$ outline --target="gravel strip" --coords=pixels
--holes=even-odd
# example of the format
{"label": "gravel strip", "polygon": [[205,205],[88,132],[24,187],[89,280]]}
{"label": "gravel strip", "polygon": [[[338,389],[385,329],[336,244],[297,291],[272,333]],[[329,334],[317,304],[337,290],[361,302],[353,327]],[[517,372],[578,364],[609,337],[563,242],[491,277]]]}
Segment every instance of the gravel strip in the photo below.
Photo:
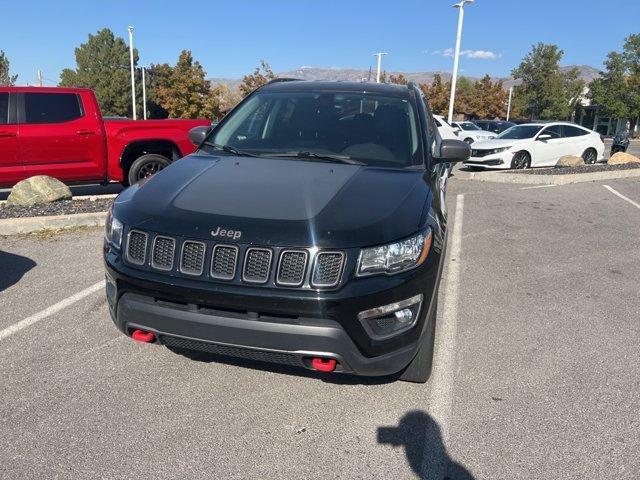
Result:
{"label": "gravel strip", "polygon": [[106,212],[113,202],[113,198],[89,200],[65,200],[46,204],[42,204],[29,207],[17,206],[11,206],[6,204],[0,205],[0,219],[19,218],[60,215],[66,215],[83,213]]}
{"label": "gravel strip", "polygon": [[538,175],[559,175],[576,174],[598,172],[622,170],[635,169],[640,168],[640,163],[629,163],[631,164],[612,165],[604,164],[586,165],[575,167],[538,168],[522,170],[511,170],[507,173],[519,174]]}

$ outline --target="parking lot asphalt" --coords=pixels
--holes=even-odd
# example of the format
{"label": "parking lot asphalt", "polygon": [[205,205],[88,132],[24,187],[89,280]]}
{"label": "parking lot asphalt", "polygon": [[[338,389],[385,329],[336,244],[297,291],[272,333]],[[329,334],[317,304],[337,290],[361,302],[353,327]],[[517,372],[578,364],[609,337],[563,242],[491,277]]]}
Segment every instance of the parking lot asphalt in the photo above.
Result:
{"label": "parking lot asphalt", "polygon": [[121,335],[111,323],[102,290],[85,293],[60,306],[60,302],[102,281],[101,231],[93,230],[49,236],[9,237],[0,240],[0,478],[321,478],[636,479],[640,474],[640,304],[640,207],[640,181],[631,179],[548,187],[468,182],[452,177],[447,200],[453,226],[440,295],[434,373],[425,385],[337,376],[327,377],[284,368],[237,362],[220,363],[203,356],[191,360],[158,346],[137,344]]}

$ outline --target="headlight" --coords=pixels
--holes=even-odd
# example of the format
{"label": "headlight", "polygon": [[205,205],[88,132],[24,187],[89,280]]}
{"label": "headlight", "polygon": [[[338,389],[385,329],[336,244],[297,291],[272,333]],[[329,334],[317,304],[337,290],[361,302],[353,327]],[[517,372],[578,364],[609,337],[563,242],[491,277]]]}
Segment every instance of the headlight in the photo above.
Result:
{"label": "headlight", "polygon": [[512,147],[510,146],[506,146],[508,147],[503,147],[490,150],[488,153],[489,154],[494,154],[503,152],[508,150]]}
{"label": "headlight", "polygon": [[112,215],[112,208],[110,208],[108,214],[105,227],[105,237],[108,243],[115,247],[119,249],[121,246],[123,231],[123,224],[117,219]]}
{"label": "headlight", "polygon": [[357,276],[365,276],[379,274],[394,274],[402,272],[421,265],[426,260],[432,241],[432,232],[429,227],[426,231],[404,240],[390,244],[365,249],[361,250],[358,265]]}

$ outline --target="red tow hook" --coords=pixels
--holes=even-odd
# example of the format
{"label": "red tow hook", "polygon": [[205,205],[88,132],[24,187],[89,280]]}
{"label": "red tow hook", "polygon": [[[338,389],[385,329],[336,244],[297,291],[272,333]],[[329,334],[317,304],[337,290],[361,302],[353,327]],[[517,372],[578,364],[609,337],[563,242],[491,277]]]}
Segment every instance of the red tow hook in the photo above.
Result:
{"label": "red tow hook", "polygon": [[317,357],[312,359],[311,365],[314,370],[324,372],[334,372],[337,363],[335,359]]}
{"label": "red tow hook", "polygon": [[150,332],[146,332],[142,330],[138,329],[134,330],[131,336],[133,340],[144,343],[149,343],[154,341],[155,337],[154,333]]}

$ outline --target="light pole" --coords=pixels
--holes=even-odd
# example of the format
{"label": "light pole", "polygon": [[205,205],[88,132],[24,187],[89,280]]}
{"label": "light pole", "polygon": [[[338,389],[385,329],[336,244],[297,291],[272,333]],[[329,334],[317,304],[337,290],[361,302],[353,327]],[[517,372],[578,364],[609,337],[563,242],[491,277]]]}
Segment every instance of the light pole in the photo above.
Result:
{"label": "light pole", "polygon": [[141,67],[142,73],[142,84],[143,106],[143,116],[144,120],[147,120],[147,112],[146,91],[146,86],[145,75],[146,69],[145,67]]}
{"label": "light pole", "polygon": [[509,90],[508,105],[506,119],[506,121],[509,121],[510,115],[511,104],[513,91],[514,86],[511,86]]}
{"label": "light pole", "polygon": [[458,68],[462,30],[465,4],[469,3],[473,3],[474,0],[461,0],[460,2],[453,5],[453,7],[459,9],[459,13],[457,29],[453,68],[451,84],[450,102],[448,116],[448,122],[451,123],[453,119],[453,115]]}
{"label": "light pole", "polygon": [[387,53],[381,52],[373,54],[377,57],[377,71],[376,82],[380,84],[381,68],[381,59],[383,55],[387,55]]}
{"label": "light pole", "polygon": [[134,59],[133,42],[133,32],[134,28],[130,25],[128,28],[129,37],[130,57],[131,84],[132,98],[132,104],[133,120],[137,120],[136,109],[135,83]]}

